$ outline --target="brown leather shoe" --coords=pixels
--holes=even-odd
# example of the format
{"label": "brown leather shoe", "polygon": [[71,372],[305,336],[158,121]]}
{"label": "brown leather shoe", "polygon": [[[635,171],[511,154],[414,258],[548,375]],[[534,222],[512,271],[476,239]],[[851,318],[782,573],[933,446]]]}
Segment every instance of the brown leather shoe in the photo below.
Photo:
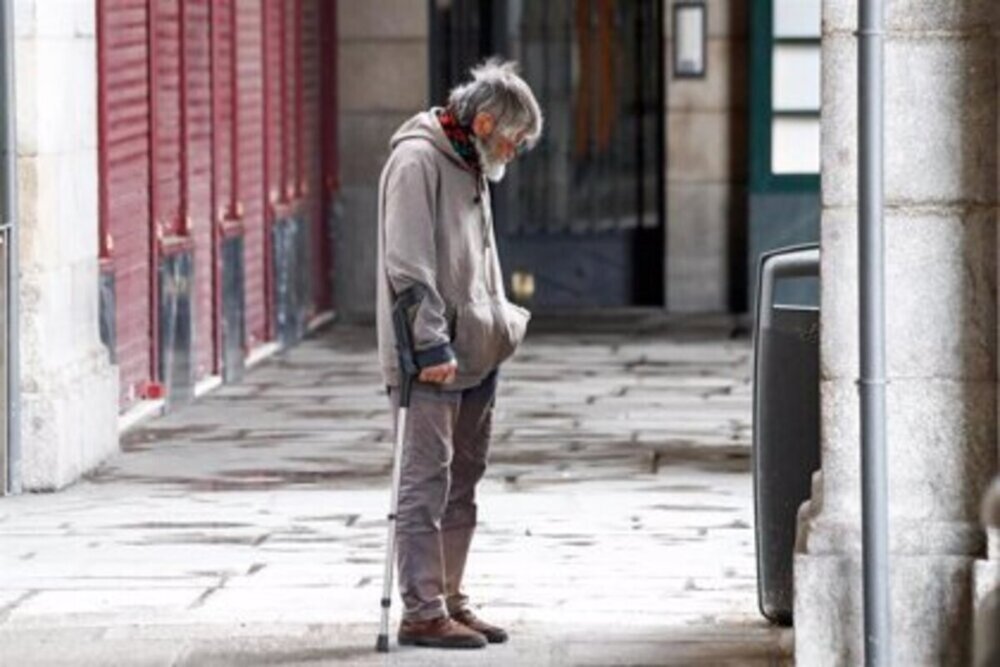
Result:
{"label": "brown leather shoe", "polygon": [[402,621],[398,635],[398,644],[404,645],[440,648],[484,648],[487,644],[486,637],[472,629],[447,617],[440,617],[422,621]]}
{"label": "brown leather shoe", "polygon": [[461,624],[485,637],[489,643],[505,643],[508,639],[508,634],[504,629],[487,623],[479,618],[470,609],[466,608],[452,614],[451,618]]}

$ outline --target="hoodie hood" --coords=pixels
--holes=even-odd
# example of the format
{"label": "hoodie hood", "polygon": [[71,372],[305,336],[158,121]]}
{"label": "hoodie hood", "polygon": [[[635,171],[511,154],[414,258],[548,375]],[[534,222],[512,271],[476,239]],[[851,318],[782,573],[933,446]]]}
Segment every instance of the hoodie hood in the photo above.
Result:
{"label": "hoodie hood", "polygon": [[408,120],[395,132],[390,141],[390,149],[394,149],[404,141],[417,140],[428,141],[449,159],[468,171],[473,171],[466,161],[458,154],[445,134],[437,117],[440,107],[435,107],[417,114]]}

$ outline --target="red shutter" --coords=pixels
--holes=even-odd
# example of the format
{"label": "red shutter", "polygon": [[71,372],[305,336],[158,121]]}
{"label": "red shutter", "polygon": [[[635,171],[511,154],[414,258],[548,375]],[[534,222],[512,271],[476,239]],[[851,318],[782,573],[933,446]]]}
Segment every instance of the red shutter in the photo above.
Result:
{"label": "red shutter", "polygon": [[312,297],[311,314],[330,309],[328,234],[328,223],[323,203],[323,175],[324,117],[328,114],[333,115],[336,111],[328,107],[324,96],[322,76],[325,69],[323,65],[325,43],[323,39],[324,19],[320,0],[303,0],[301,18],[301,41],[303,81],[303,108],[302,155],[305,204],[309,221],[311,238],[309,242],[311,271]]}
{"label": "red shutter", "polygon": [[239,218],[245,238],[245,310],[248,344],[254,347],[273,337],[270,223],[278,212],[302,211],[309,223],[314,303],[311,311],[330,308],[328,217],[329,197],[336,185],[336,127],[334,2],[325,0],[98,0],[101,253],[103,270],[114,272],[117,286],[116,337],[124,404],[144,384],[156,381],[158,338],[157,269],[161,252],[193,247],[195,271],[195,356],[198,378],[220,369],[219,221]]}
{"label": "red shutter", "polygon": [[210,5],[211,21],[212,137],[212,208],[208,226],[212,229],[213,249],[212,265],[214,273],[212,295],[214,318],[213,342],[215,353],[213,360],[213,368],[216,373],[222,373],[222,304],[220,242],[224,224],[236,215],[236,194],[234,176],[236,118],[234,110],[235,62],[235,14],[232,0],[217,0]]}
{"label": "red shutter", "polygon": [[147,0],[98,0],[98,10],[100,174],[101,255],[114,273],[116,288],[116,356],[120,374],[121,406],[125,407],[136,398],[139,386],[151,379],[151,246],[149,216],[150,197],[149,182],[149,105]]}
{"label": "red shutter", "polygon": [[322,106],[321,117],[322,137],[320,153],[322,180],[322,215],[325,224],[320,263],[323,277],[319,290],[321,309],[334,309],[333,284],[333,272],[334,252],[331,229],[333,208],[339,188],[338,133],[337,60],[337,30],[336,21],[337,5],[336,0],[321,1],[321,34],[320,39],[321,59],[320,63],[322,94]]}
{"label": "red shutter", "polygon": [[159,235],[164,237],[179,236],[183,233],[182,184],[182,113],[180,27],[180,0],[150,0],[152,32],[150,42],[150,78],[153,102],[150,110],[152,145],[152,202],[153,224]]}
{"label": "red shutter", "polygon": [[273,268],[272,255],[271,226],[275,219],[276,207],[285,202],[286,155],[284,138],[287,125],[286,116],[286,81],[284,64],[286,59],[285,36],[285,3],[265,2],[263,31],[264,101],[265,183],[266,200],[263,256],[266,280],[265,293],[267,339],[275,337],[274,320]]}
{"label": "red shutter", "polygon": [[234,0],[216,0],[211,6],[212,80],[213,155],[213,222],[217,224],[235,208],[235,185],[233,181],[233,167],[235,135],[234,88],[237,82],[234,76],[234,65],[236,53],[234,41]]}
{"label": "red shutter", "polygon": [[263,9],[261,0],[237,0],[237,65],[238,77],[237,152],[239,159],[237,182],[243,212],[245,260],[245,311],[248,345],[256,347],[268,339],[267,309],[269,283],[267,279],[268,265],[266,251],[267,178],[265,171],[265,135],[264,88]]}
{"label": "red shutter", "polygon": [[283,3],[282,22],[283,43],[282,48],[283,92],[283,113],[282,138],[284,198],[287,202],[297,198],[299,161],[298,157],[299,135],[299,117],[300,101],[298,49],[299,44],[297,14],[300,0]]}
{"label": "red shutter", "polygon": [[271,3],[264,4],[264,89],[266,180],[269,204],[274,205],[283,200],[284,157],[283,151],[285,82],[283,78],[284,46],[284,19],[283,3]]}
{"label": "red shutter", "polygon": [[186,230],[194,243],[194,269],[195,289],[192,295],[195,318],[194,326],[195,366],[196,380],[205,378],[215,370],[215,330],[217,319],[215,288],[218,272],[215,260],[213,203],[212,198],[213,174],[213,152],[210,0],[182,0],[184,33],[183,44],[183,74],[185,114],[183,125],[185,133],[184,160],[184,200],[185,218],[192,226]]}

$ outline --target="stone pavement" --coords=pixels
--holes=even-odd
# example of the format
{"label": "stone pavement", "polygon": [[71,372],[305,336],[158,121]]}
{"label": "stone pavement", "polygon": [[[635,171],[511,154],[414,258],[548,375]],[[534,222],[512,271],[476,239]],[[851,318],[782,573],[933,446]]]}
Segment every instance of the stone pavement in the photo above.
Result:
{"label": "stone pavement", "polygon": [[123,438],[124,452],[88,479],[61,493],[0,499],[0,660],[1,665],[384,665],[787,665],[791,654],[791,631],[769,627],[757,613],[749,467],[749,345],[745,338],[730,339],[724,322],[680,327],[637,315],[609,326],[608,319],[537,325],[516,360],[505,367],[490,469],[481,489],[481,525],[469,564],[468,589],[487,617],[511,626],[511,643],[467,654],[407,648],[380,657],[375,651],[391,445],[387,404],[376,370],[370,329],[341,324],[252,370],[242,384],[223,387],[197,403],[132,431]]}

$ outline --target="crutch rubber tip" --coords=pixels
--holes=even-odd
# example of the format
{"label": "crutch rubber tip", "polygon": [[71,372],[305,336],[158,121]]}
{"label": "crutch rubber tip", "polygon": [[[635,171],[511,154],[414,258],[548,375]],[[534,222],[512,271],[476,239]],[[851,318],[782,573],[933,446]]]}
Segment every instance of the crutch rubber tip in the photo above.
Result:
{"label": "crutch rubber tip", "polygon": [[382,653],[389,653],[389,640],[388,635],[384,634],[380,634],[378,637],[376,647],[377,652]]}

